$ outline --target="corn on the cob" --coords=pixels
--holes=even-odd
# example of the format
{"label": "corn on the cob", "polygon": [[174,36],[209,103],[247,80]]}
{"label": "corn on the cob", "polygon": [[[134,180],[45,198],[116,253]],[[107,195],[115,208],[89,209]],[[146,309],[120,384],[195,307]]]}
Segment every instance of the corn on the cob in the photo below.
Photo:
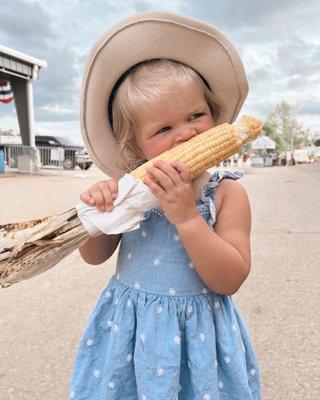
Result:
{"label": "corn on the cob", "polygon": [[[72,209],[58,215],[31,221],[0,226],[0,286],[7,287],[18,282],[35,276],[51,268],[61,260],[85,242],[90,236],[78,218],[76,208]],[[146,166],[156,160],[161,159],[169,162],[179,159],[186,163],[193,178],[199,175],[205,170],[217,164],[236,152],[244,144],[258,136],[261,130],[261,123],[253,118],[244,116],[239,122],[232,125],[223,124],[203,133],[149,161],[130,173],[137,179],[143,179],[146,173]]]}
{"label": "corn on the cob", "polygon": [[167,151],[147,162],[130,173],[135,177],[142,180],[146,174],[146,168],[152,165],[154,161],[159,160],[170,162],[177,160],[181,160],[189,167],[189,171],[192,179],[196,177],[209,168],[216,165],[230,156],[234,154],[246,143],[260,134],[261,128],[261,122],[249,116],[244,116],[239,122],[231,125],[226,123],[217,126],[207,131],[196,136],[172,149]]}

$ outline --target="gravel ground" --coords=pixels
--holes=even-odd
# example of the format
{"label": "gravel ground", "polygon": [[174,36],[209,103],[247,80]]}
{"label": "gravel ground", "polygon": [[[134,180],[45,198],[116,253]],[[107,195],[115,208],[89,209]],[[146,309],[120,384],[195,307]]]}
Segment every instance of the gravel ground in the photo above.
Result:
{"label": "gravel ground", "polygon": [[[319,314],[320,220],[320,165],[297,165],[299,166],[264,168],[248,168],[240,181],[247,190],[252,207],[252,266],[250,275],[240,290],[234,297],[248,325],[260,364],[264,400],[315,400],[320,398],[319,340],[320,324]],[[0,400],[57,400],[67,399],[73,363],[79,341],[88,318],[101,292],[115,271],[116,253],[102,265],[92,266],[85,263],[76,250],[54,268],[39,276],[6,289],[0,290]],[[0,175],[0,223],[20,221],[43,217],[69,209],[79,201],[79,194],[95,182],[104,178],[102,173],[94,167],[87,172],[67,171],[60,175],[40,176]]]}

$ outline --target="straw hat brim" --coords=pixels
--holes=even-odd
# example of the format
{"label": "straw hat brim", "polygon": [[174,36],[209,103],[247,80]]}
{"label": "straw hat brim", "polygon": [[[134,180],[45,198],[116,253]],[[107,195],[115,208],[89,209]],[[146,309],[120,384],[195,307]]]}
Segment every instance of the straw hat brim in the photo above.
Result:
{"label": "straw hat brim", "polygon": [[83,139],[89,154],[96,166],[110,177],[120,179],[125,173],[124,161],[120,154],[118,144],[112,131],[108,115],[108,105],[111,93],[118,80],[129,68],[142,61],[159,58],[164,58],[182,62],[188,65],[198,72],[207,82],[214,96],[215,102],[220,108],[220,114],[216,124],[226,122],[230,123],[235,120],[248,93],[248,85],[243,65],[239,55],[232,43],[220,32],[209,24],[196,19],[173,13],[155,11],[136,14],[123,20],[106,31],[97,41],[92,48],[85,69],[82,86],[81,107],[81,127]]}

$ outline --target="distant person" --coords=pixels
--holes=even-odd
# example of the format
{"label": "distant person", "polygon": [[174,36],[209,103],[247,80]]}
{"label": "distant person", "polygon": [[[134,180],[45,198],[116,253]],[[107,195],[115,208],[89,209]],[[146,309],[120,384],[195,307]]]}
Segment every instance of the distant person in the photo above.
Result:
{"label": "distant person", "polygon": [[244,152],[243,157],[243,162],[245,166],[247,165],[248,155],[246,152]]}
{"label": "distant person", "polygon": [[237,152],[234,156],[234,162],[237,167],[238,165],[239,159],[239,155]]}

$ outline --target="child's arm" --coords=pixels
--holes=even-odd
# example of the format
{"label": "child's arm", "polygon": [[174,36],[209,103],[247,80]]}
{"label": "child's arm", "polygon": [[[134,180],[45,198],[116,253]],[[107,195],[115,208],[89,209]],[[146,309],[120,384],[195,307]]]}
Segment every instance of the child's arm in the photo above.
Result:
{"label": "child's arm", "polygon": [[79,246],[79,251],[83,260],[90,264],[95,265],[101,264],[105,261],[110,258],[116,249],[121,238],[121,234],[108,235],[102,234],[101,235],[88,239],[80,248]]}
{"label": "child's arm", "polygon": [[[121,234],[110,235],[103,234],[89,239],[78,249],[82,257],[87,263],[95,265],[100,264],[110,258],[116,249],[121,238]],[[118,192],[118,180],[108,179],[106,180],[100,181],[94,184],[86,191],[80,194],[80,199],[87,204],[98,208],[101,212],[110,211],[113,209],[113,200],[116,199]]]}
{"label": "child's arm", "polygon": [[238,182],[229,179],[225,179],[220,182],[219,187],[223,194],[221,208],[217,217],[214,232],[209,226],[202,216],[199,215],[189,221],[176,225],[177,230],[181,240],[200,277],[206,284],[210,288],[217,293],[227,295],[232,295],[238,290],[249,274],[251,263],[250,241],[251,221],[251,214],[249,200],[246,191]]}

